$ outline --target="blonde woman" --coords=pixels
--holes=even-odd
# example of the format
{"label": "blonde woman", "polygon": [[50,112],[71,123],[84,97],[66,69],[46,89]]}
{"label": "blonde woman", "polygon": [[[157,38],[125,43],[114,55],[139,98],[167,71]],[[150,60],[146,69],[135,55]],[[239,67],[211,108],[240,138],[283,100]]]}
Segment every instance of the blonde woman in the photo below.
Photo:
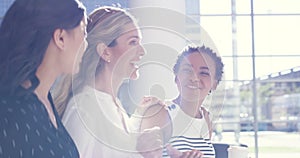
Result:
{"label": "blonde woman", "polygon": [[[141,43],[141,33],[135,20],[128,12],[121,8],[107,7],[101,7],[95,10],[90,14],[87,28],[88,34],[87,39],[88,43],[88,47],[82,61],[79,73],[73,77],[67,76],[62,79],[61,89],[54,89],[54,93],[58,96],[56,100],[64,124],[78,147],[80,154],[86,158],[89,157],[142,157],[136,150],[136,139],[135,134],[131,132],[131,127],[129,117],[120,102],[116,96],[119,88],[123,80],[127,78],[134,79],[138,77],[138,69],[137,64],[145,53]],[[155,138],[151,145],[160,146],[155,144]]]}

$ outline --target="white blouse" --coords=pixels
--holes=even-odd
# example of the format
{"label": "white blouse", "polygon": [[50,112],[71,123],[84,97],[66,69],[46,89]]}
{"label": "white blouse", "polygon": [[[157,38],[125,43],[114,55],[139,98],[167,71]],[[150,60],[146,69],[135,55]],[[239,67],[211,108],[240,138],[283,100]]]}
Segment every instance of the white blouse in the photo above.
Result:
{"label": "white blouse", "polygon": [[[67,108],[62,119],[63,123],[73,139],[78,149],[81,156],[85,158],[114,157],[120,157],[124,158],[135,157],[142,157],[136,151],[136,138],[134,133],[130,133],[131,129],[130,120],[126,112],[122,106],[117,107],[112,96],[108,94],[87,86],[81,93],[73,97],[68,104]],[[118,99],[115,99],[120,106],[121,104]]]}
{"label": "white blouse", "polygon": [[[172,136],[169,142],[173,147],[182,152],[189,151],[193,149],[199,150],[204,154],[202,158],[215,158],[215,151],[213,147],[209,138],[209,132],[207,123],[203,116],[203,118],[202,119],[194,118],[186,114],[180,107],[180,106],[172,102],[167,102],[167,109],[171,118],[173,131],[172,132]],[[169,157],[166,151],[167,150],[164,150],[163,155],[163,157]]]}

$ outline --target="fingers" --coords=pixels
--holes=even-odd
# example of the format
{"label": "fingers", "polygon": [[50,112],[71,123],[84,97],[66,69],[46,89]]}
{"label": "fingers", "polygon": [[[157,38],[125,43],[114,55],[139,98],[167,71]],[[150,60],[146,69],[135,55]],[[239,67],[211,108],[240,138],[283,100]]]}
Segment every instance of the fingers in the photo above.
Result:
{"label": "fingers", "polygon": [[152,127],[154,128],[146,129],[140,134],[140,135],[137,140],[137,147],[136,147],[139,152],[144,154],[147,153],[149,154],[147,155],[162,155],[163,144],[161,132],[159,127]]}
{"label": "fingers", "polygon": [[169,143],[166,147],[168,155],[172,158],[201,158],[203,157],[203,153],[201,151],[197,150],[194,149],[194,150],[184,152],[180,152],[180,151],[173,147],[172,147]]}
{"label": "fingers", "polygon": [[189,153],[189,158],[201,158],[203,155],[201,151],[197,150],[193,150],[189,152],[190,154]]}
{"label": "fingers", "polygon": [[166,147],[167,152],[170,157],[173,158],[180,158],[178,157],[182,156],[183,153],[178,150],[171,145],[172,144],[167,144]]}
{"label": "fingers", "polygon": [[166,105],[162,102],[164,101],[162,101],[158,98],[153,96],[144,96],[141,103],[143,107],[144,106],[148,106],[157,104],[162,105]]}
{"label": "fingers", "polygon": [[154,127],[143,130],[143,133],[156,133],[160,131],[160,127],[156,126],[154,126]]}

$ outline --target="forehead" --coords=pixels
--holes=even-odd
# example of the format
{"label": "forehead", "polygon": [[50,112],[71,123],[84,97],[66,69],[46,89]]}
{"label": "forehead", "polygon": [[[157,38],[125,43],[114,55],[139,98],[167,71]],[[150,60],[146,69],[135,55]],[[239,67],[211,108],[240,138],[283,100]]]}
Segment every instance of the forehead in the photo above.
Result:
{"label": "forehead", "polygon": [[204,53],[194,52],[190,54],[185,57],[182,62],[181,65],[189,65],[195,68],[206,67],[208,67],[210,70],[215,69],[215,63],[213,59],[208,55]]}
{"label": "forehead", "polygon": [[122,39],[122,38],[124,39],[128,38],[133,37],[141,38],[141,32],[137,26],[132,23],[128,24],[123,27],[123,32],[120,36],[119,38]]}
{"label": "forehead", "polygon": [[83,23],[87,25],[88,23],[88,16],[85,12],[84,15],[82,19],[82,21],[85,22]]}
{"label": "forehead", "polygon": [[87,26],[87,18],[85,17],[81,20],[80,25],[83,26]]}

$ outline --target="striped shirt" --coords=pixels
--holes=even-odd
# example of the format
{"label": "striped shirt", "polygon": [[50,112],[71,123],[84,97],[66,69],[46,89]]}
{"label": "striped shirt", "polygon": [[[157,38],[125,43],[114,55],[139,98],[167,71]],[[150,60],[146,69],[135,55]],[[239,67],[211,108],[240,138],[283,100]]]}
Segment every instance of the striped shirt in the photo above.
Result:
{"label": "striped shirt", "polygon": [[[191,117],[183,112],[179,106],[172,102],[173,103],[168,103],[168,111],[172,120],[173,131],[172,136],[169,142],[173,147],[182,152],[189,151],[193,149],[199,150],[204,154],[202,158],[215,158],[215,151],[209,137],[208,127],[205,119],[204,118],[200,119]],[[163,153],[163,157],[169,157],[165,149],[164,149]]]}

